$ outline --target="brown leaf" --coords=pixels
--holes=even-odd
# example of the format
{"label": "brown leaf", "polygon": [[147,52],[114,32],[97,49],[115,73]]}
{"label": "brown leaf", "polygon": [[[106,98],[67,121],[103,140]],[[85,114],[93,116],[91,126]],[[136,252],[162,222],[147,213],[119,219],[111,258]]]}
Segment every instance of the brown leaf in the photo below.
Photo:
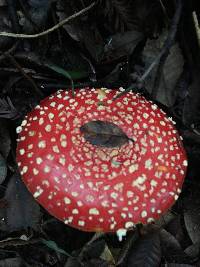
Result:
{"label": "brown leaf", "polygon": [[128,137],[118,126],[110,122],[97,120],[98,121],[91,121],[83,125],[80,129],[84,136],[87,141],[94,145],[106,147],[119,147],[126,143],[130,140],[134,141]]}

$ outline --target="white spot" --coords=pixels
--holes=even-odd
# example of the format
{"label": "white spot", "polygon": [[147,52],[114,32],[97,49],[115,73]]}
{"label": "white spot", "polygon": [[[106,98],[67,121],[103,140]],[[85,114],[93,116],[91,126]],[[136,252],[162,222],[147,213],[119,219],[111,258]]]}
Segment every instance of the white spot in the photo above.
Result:
{"label": "white spot", "polygon": [[54,160],[54,156],[50,154],[48,154],[47,157],[47,159],[52,160],[50,161]]}
{"label": "white spot", "polygon": [[126,229],[134,227],[136,225],[132,222],[126,222],[125,227]]}
{"label": "white spot", "polygon": [[149,115],[147,113],[143,113],[143,117],[146,119],[148,119]]}
{"label": "white spot", "polygon": [[44,122],[44,118],[40,118],[39,121],[39,125],[42,125]]}
{"label": "white spot", "polygon": [[151,223],[155,221],[153,218],[148,218],[147,221],[147,223]]}
{"label": "white spot", "polygon": [[143,123],[143,128],[146,129],[148,128],[148,125],[145,123]]}
{"label": "white spot", "polygon": [[150,180],[152,181],[150,182],[151,186],[155,187],[155,185],[156,187],[158,183],[154,180]]}
{"label": "white spot", "polygon": [[129,168],[129,172],[132,173],[138,170],[138,164],[133,164],[135,165],[131,165]]}
{"label": "white spot", "polygon": [[167,124],[163,121],[160,121],[160,123],[163,127],[164,126]]}
{"label": "white spot", "polygon": [[25,150],[24,149],[20,149],[19,152],[20,155],[24,155],[25,154]]}
{"label": "white spot", "polygon": [[132,198],[134,195],[135,194],[131,191],[127,191],[127,196],[128,198]]}
{"label": "white spot", "polygon": [[78,209],[73,209],[72,212],[72,214],[78,214],[79,213]]}
{"label": "white spot", "polygon": [[48,188],[49,186],[50,185],[48,180],[44,180],[43,179],[42,184],[47,186]]}
{"label": "white spot", "polygon": [[49,123],[47,126],[46,124],[45,131],[47,132],[51,132],[52,127],[51,126]]}
{"label": "white spot", "polygon": [[61,147],[66,148],[67,146],[67,141],[61,141]]}
{"label": "white spot", "polygon": [[25,165],[22,169],[22,172],[25,173],[28,171],[28,167],[26,166]]}
{"label": "white spot", "polygon": [[20,126],[19,125],[16,129],[16,133],[18,134],[22,132],[22,127]]}
{"label": "white spot", "polygon": [[23,120],[21,124],[21,126],[25,126],[27,124],[27,120]]}
{"label": "white spot", "polygon": [[183,162],[183,166],[188,166],[188,164],[187,160],[184,160]]}
{"label": "white spot", "polygon": [[[116,190],[120,192],[122,192],[123,191],[124,183],[119,183],[115,185],[114,188]],[[110,185],[106,186],[105,185],[104,190],[109,190],[110,189]]]}
{"label": "white spot", "polygon": [[57,96],[60,100],[62,97],[62,96],[59,92],[59,94],[57,94]]}
{"label": "white spot", "polygon": [[29,150],[33,149],[33,144],[29,144],[28,147]]}
{"label": "white spot", "polygon": [[141,212],[141,217],[143,218],[147,217],[147,212],[145,210]]}
{"label": "white spot", "polygon": [[52,148],[55,153],[59,153],[60,151],[57,145],[53,146]]}
{"label": "white spot", "polygon": [[177,195],[174,196],[175,201],[180,197]]}
{"label": "white spot", "polygon": [[39,148],[45,148],[46,146],[46,142],[47,141],[43,140],[39,142],[38,145]]}
{"label": "white spot", "polygon": [[43,192],[44,191],[41,187],[37,187],[37,191],[33,194],[34,198],[36,198],[40,196]]}
{"label": "white spot", "polygon": [[49,173],[51,169],[49,166],[45,166],[44,168],[44,172],[47,173]]}
{"label": "white spot", "polygon": [[52,113],[50,113],[49,112],[48,117],[50,120],[54,118],[54,114]]}
{"label": "white spot", "polygon": [[85,222],[80,220],[78,222],[79,227],[80,226],[84,226],[85,224]]}
{"label": "white spot", "polygon": [[109,202],[106,200],[105,200],[101,202],[101,205],[104,207],[109,207]]}
{"label": "white spot", "polygon": [[51,102],[50,105],[51,107],[55,107],[56,106],[56,102]]}
{"label": "white spot", "polygon": [[38,157],[37,159],[36,157],[36,162],[37,164],[41,164],[43,162],[42,158]]}
{"label": "white spot", "polygon": [[111,198],[116,199],[117,199],[118,195],[116,192],[112,192],[111,194]]}
{"label": "white spot", "polygon": [[77,197],[79,195],[78,192],[72,192],[71,195],[75,197]]}
{"label": "white spot", "polygon": [[77,201],[77,205],[80,207],[84,205],[83,204],[81,201]]}
{"label": "white spot", "polygon": [[140,128],[138,123],[135,123],[133,126],[134,128],[139,130]]}
{"label": "white spot", "polygon": [[59,163],[64,166],[65,166],[66,160],[64,157],[60,157],[62,158],[59,158]]}
{"label": "white spot", "polygon": [[35,168],[33,168],[33,174],[36,175],[40,172]]}
{"label": "white spot", "polygon": [[57,108],[59,110],[63,108],[65,106],[63,104],[59,104]]}
{"label": "white spot", "polygon": [[33,136],[37,133],[34,131],[29,131],[28,134],[29,136]]}
{"label": "white spot", "polygon": [[89,208],[89,214],[94,215],[99,215],[99,210],[95,208],[91,208],[90,210]]}
{"label": "white spot", "polygon": [[151,106],[153,110],[156,110],[157,108],[157,106],[158,105],[154,104]]}
{"label": "white spot", "polygon": [[72,164],[69,164],[68,166],[68,170],[69,172],[73,171],[74,167]]}
{"label": "white spot", "polygon": [[134,186],[138,187],[143,184],[146,180],[146,178],[147,180],[146,175],[142,174],[142,175],[138,177],[135,181],[132,182],[132,186]]}
{"label": "white spot", "polygon": [[149,159],[145,161],[145,168],[151,170],[153,168],[152,161],[153,160]]}
{"label": "white spot", "polygon": [[60,140],[64,140],[68,137],[64,134],[61,134],[60,139]]}

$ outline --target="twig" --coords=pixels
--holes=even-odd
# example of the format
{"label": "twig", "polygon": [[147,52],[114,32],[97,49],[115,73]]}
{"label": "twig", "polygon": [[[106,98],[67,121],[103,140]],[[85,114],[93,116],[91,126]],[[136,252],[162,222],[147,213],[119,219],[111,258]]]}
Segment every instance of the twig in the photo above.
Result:
{"label": "twig", "polygon": [[14,246],[14,247],[17,246],[24,246],[32,244],[40,243],[42,241],[38,238],[32,239],[26,241],[22,240],[16,238],[15,240],[13,237],[13,239],[2,241],[0,243],[0,248],[2,248]]}
{"label": "twig", "polygon": [[15,67],[16,65],[16,67],[24,77],[28,80],[36,94],[41,97],[43,97],[43,93],[39,90],[37,86],[31,77],[29,77],[29,75],[25,73],[23,69],[18,63],[13,56],[12,56],[7,52],[5,52],[5,54],[10,60]]}
{"label": "twig", "polygon": [[197,14],[195,11],[193,11],[192,16],[193,16],[193,20],[194,24],[197,37],[199,48],[200,46],[200,28],[198,19]]}
{"label": "twig", "polygon": [[169,54],[170,50],[174,43],[178,25],[180,20],[182,8],[182,0],[177,0],[176,11],[172,20],[171,27],[167,38],[161,51],[161,52],[157,58],[152,64],[154,64],[154,66],[157,64],[159,63],[157,70],[156,77],[154,81],[154,85],[152,91],[152,97],[155,99],[157,96],[158,91],[161,78],[162,71],[167,58]]}
{"label": "twig", "polygon": [[[11,48],[7,50],[7,53],[11,54],[16,50],[19,43],[19,40],[17,40]],[[2,59],[3,61],[6,56],[5,52],[6,53],[5,51],[4,53],[0,54],[0,61],[1,63]]]}
{"label": "twig", "polygon": [[96,5],[96,4],[94,1],[93,3],[89,5],[89,6],[70,16],[60,22],[52,27],[42,32],[35,34],[18,34],[6,32],[0,32],[0,36],[4,36],[14,38],[37,38],[45,35],[50,33],[54,31],[65,24],[74,19],[85,13]]}

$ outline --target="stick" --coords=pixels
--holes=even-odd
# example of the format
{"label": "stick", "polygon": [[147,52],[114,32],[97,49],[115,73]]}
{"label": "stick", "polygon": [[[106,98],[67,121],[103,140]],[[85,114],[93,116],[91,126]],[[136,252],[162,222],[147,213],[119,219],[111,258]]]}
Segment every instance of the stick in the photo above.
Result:
{"label": "stick", "polygon": [[96,5],[96,4],[94,1],[92,4],[76,13],[68,17],[52,27],[42,32],[35,34],[18,34],[6,32],[0,32],[0,36],[4,36],[14,38],[25,38],[29,39],[36,38],[43,36],[50,33],[54,31],[65,24],[74,19],[80,16],[85,13]]}

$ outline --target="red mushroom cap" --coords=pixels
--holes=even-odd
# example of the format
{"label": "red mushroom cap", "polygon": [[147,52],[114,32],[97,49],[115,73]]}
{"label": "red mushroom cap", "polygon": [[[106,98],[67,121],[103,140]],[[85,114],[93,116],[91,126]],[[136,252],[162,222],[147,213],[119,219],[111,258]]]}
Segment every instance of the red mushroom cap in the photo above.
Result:
{"label": "red mushroom cap", "polygon": [[[139,223],[148,223],[158,218],[169,209],[179,196],[186,170],[187,162],[186,155],[180,138],[175,128],[172,119],[167,117],[165,113],[150,101],[146,100],[143,96],[129,92],[114,100],[112,99],[123,90],[116,91],[107,89],[93,89],[85,88],[77,91],[73,98],[71,91],[60,91],[43,100],[34,110],[27,115],[21,126],[16,129],[19,134],[17,153],[17,161],[24,182],[32,194],[49,213],[71,226],[86,231],[123,232]],[[131,139],[119,147],[109,147],[93,145],[86,139],[81,131],[81,127],[91,121],[105,121],[116,125]]]}

